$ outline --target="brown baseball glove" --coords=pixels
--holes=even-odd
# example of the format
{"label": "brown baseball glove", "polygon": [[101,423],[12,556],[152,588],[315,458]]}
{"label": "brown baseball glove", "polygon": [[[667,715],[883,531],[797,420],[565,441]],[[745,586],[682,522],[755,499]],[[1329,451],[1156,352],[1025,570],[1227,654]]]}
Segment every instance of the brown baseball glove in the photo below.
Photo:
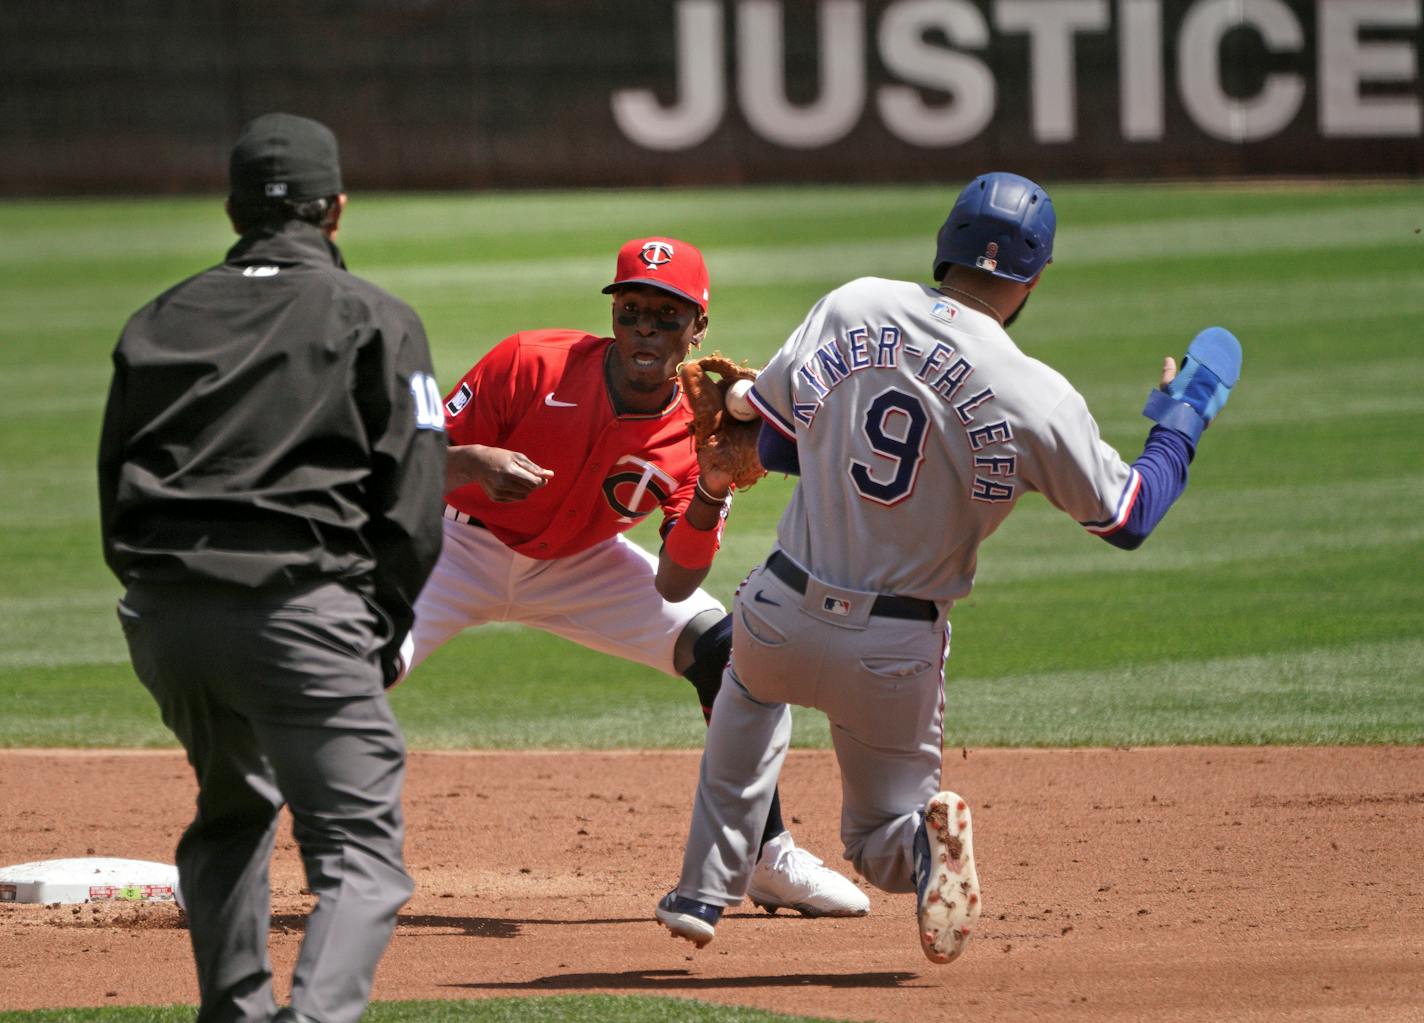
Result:
{"label": "brown baseball glove", "polygon": [[727,412],[725,397],[727,389],[737,380],[756,378],[756,371],[715,353],[683,363],[679,375],[693,411],[693,420],[689,427],[702,471],[713,469],[730,475],[734,488],[745,489],[767,474],[756,453],[761,420],[740,421]]}

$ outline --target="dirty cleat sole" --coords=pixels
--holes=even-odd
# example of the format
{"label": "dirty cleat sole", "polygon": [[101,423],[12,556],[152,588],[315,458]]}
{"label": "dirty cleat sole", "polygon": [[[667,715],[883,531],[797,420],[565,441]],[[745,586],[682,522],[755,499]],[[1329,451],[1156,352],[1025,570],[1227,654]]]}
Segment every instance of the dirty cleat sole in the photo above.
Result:
{"label": "dirty cleat sole", "polygon": [[[691,942],[698,948],[704,947],[712,941],[715,934],[715,920],[721,911],[718,907],[703,906],[690,900],[677,897],[675,893],[670,893],[657,904],[655,911],[656,919],[671,931],[674,938],[681,938]],[[711,911],[715,911],[712,923],[703,918]],[[699,908],[703,915],[696,915]]]}
{"label": "dirty cleat sole", "polygon": [[918,911],[918,924],[922,948],[928,959],[938,964],[947,964],[959,957],[965,949],[974,923],[981,913],[981,893],[973,856],[971,819],[967,803],[954,792],[941,792],[928,802],[924,815],[928,852],[928,881],[921,887]]}

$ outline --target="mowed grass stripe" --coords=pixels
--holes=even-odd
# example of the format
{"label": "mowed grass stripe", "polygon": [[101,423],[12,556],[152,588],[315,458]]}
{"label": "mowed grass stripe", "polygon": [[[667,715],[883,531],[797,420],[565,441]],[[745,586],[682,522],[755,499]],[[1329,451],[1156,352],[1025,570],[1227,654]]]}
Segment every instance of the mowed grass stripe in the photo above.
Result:
{"label": "mowed grass stripe", "polygon": [[[1221,500],[1183,499],[1139,554],[1110,549],[1094,538],[1076,536],[1073,524],[1063,521],[1062,513],[1039,500],[1023,503],[1012,518],[984,547],[977,576],[977,595],[984,596],[986,585],[1096,575],[1194,572],[1267,559],[1308,560],[1325,553],[1346,554],[1377,548],[1417,548],[1424,540],[1424,520],[1410,507],[1424,502],[1424,476],[1387,480],[1370,490],[1373,512],[1361,514],[1358,483],[1303,487],[1291,486],[1232,492]],[[1290,527],[1273,531],[1258,530],[1263,517]],[[1202,533],[1210,533],[1210,545],[1190,542]]]}
{"label": "mowed grass stripe", "polygon": [[[1301,649],[1288,654],[1123,666],[1102,670],[973,677],[960,671],[957,654],[949,661],[945,741],[949,747],[1019,747],[1204,744],[1417,744],[1424,740],[1424,711],[1416,697],[1424,662],[1419,640],[1399,639],[1332,649]],[[575,668],[597,687],[593,696],[570,690],[564,676],[535,681],[467,668],[512,651],[486,634],[457,641],[451,651],[463,665],[450,665],[457,679],[413,678],[393,693],[393,702],[411,744],[424,749],[587,748],[696,748],[705,731],[688,686],[643,670],[585,673],[580,651],[566,665],[540,651],[552,668]],[[45,719],[42,727],[25,731],[11,719],[0,733],[0,746],[172,747],[171,735],[158,723],[151,699],[129,675],[115,670],[109,685],[94,686],[94,672],[70,684],[42,672],[9,706]],[[795,710],[793,746],[819,749],[830,744],[824,716],[814,712]],[[89,709],[56,716],[54,702],[85,698]],[[548,713],[555,700],[570,714]]]}
{"label": "mowed grass stripe", "polygon": [[[1369,246],[1410,244],[1410,230],[1405,227],[1416,204],[1402,202],[1386,207],[1360,206],[1316,214],[1283,213],[1194,221],[1165,220],[1122,227],[1064,225],[1055,244],[1055,259],[1078,268],[1182,260],[1206,256],[1218,258],[1224,247],[1236,258],[1281,252],[1296,254]],[[760,239],[755,246],[703,245],[717,288],[733,287],[772,279],[787,285],[869,275],[927,279],[934,246],[918,223],[908,234],[801,244]],[[419,265],[372,262],[367,269],[371,276],[395,290],[460,285],[475,293],[495,293],[543,274],[572,288],[594,289],[607,281],[610,261],[605,253],[584,256],[536,255],[522,259],[491,259],[473,252],[458,261]]]}
{"label": "mowed grass stripe", "polygon": [[[1418,271],[1403,266],[1387,268],[1365,280],[1350,283],[1348,296],[1339,294],[1339,276],[1310,271],[1294,265],[1259,268],[1246,275],[1214,265],[1183,268],[1181,275],[1168,273],[1169,260],[1155,261],[1149,269],[1138,266],[1125,278],[1116,274],[1089,274],[1070,264],[1052,266],[1024,316],[1019,345],[1032,354],[1036,345],[1071,342],[1086,346],[1112,344],[1125,356],[1156,334],[1167,330],[1188,332],[1205,323],[1230,320],[1232,327],[1242,338],[1247,359],[1261,353],[1245,345],[1264,332],[1271,335],[1296,334],[1301,345],[1319,344],[1322,338],[1341,344],[1370,346],[1380,344],[1379,330],[1389,337],[1404,327],[1407,319],[1424,315],[1424,289],[1418,288]],[[1424,252],[1411,253],[1406,244],[1395,250],[1400,263],[1412,255],[1424,261]],[[1040,315],[1039,306],[1053,306]]]}
{"label": "mowed grass stripe", "polygon": [[[924,215],[944,217],[955,191],[941,186],[823,187],[732,188],[405,195],[355,194],[345,220],[355,250],[400,247],[407,250],[475,247],[496,261],[512,253],[536,253],[552,238],[563,240],[562,250],[602,250],[612,234],[621,239],[646,232],[696,231],[709,244],[754,230],[772,237],[781,223],[792,225],[796,235],[831,239],[882,234],[889,225],[908,235],[921,234]],[[1061,185],[1047,181],[1064,225],[1078,228],[1120,224],[1127,237],[1102,236],[1116,252],[1151,246],[1153,230],[1163,224],[1209,248],[1222,231],[1254,233],[1259,222],[1303,221],[1306,234],[1316,225],[1353,219],[1370,228],[1379,217],[1393,218],[1405,233],[1424,224],[1424,201],[1415,185],[1352,185],[1302,189],[1289,186]],[[0,250],[0,266],[38,268],[103,258],[128,264],[145,259],[209,259],[212,234],[227,232],[219,196],[180,199],[89,201],[0,201],[0,213],[9,243]],[[164,232],[134,231],[155,208],[163,210]]]}
{"label": "mowed grass stripe", "polygon": [[[1079,669],[1103,670],[1114,666],[1305,650],[1418,635],[1424,604],[1415,569],[1424,550],[1417,541],[1412,545],[1368,547],[1356,550],[1316,550],[1303,557],[1291,552],[1251,560],[1172,571],[1055,576],[1002,584],[986,584],[954,610],[954,635],[958,670],[974,676]],[[1191,543],[1191,533],[1180,533],[1170,542]]]}
{"label": "mowed grass stripe", "polygon": [[[995,677],[958,677],[951,666],[947,698],[946,745],[1021,745],[1029,735],[1053,736],[1044,746],[1160,745],[1169,744],[1325,744],[1418,743],[1424,739],[1424,702],[1417,698],[1418,681],[1424,674],[1424,639],[1410,638],[1276,655],[1165,662],[1092,671],[1034,673]],[[1035,690],[1077,695],[1058,704],[1023,698]],[[1344,692],[1368,697],[1359,703],[1343,703],[1338,697]]]}

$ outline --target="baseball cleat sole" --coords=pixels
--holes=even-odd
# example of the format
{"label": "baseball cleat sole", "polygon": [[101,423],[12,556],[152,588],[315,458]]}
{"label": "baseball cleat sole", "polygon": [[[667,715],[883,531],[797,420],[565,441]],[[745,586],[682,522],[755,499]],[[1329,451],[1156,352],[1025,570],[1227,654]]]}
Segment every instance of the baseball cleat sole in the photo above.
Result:
{"label": "baseball cleat sole", "polygon": [[660,906],[655,911],[657,920],[671,932],[672,937],[687,940],[700,949],[709,944],[715,935],[715,929],[697,917],[667,909]]}
{"label": "baseball cleat sole", "polygon": [[931,874],[926,893],[918,908],[918,924],[922,949],[929,960],[938,964],[951,963],[963,953],[982,908],[981,893],[973,856],[971,817],[967,803],[954,792],[941,792],[928,802],[924,816],[928,841]]}

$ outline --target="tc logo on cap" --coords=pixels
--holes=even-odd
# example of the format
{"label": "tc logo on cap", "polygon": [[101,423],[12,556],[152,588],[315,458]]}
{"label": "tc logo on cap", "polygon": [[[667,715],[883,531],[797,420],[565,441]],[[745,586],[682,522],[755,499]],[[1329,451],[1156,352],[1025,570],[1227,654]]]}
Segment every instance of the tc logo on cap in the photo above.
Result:
{"label": "tc logo on cap", "polygon": [[650,269],[655,270],[671,261],[674,254],[674,250],[671,245],[661,241],[649,241],[642,246],[641,257],[646,266]]}
{"label": "tc logo on cap", "polygon": [[705,312],[708,299],[709,277],[702,255],[692,243],[663,236],[644,237],[627,240],[618,250],[614,282],[601,289],[606,295],[625,285],[645,285],[674,294],[696,305]]}

